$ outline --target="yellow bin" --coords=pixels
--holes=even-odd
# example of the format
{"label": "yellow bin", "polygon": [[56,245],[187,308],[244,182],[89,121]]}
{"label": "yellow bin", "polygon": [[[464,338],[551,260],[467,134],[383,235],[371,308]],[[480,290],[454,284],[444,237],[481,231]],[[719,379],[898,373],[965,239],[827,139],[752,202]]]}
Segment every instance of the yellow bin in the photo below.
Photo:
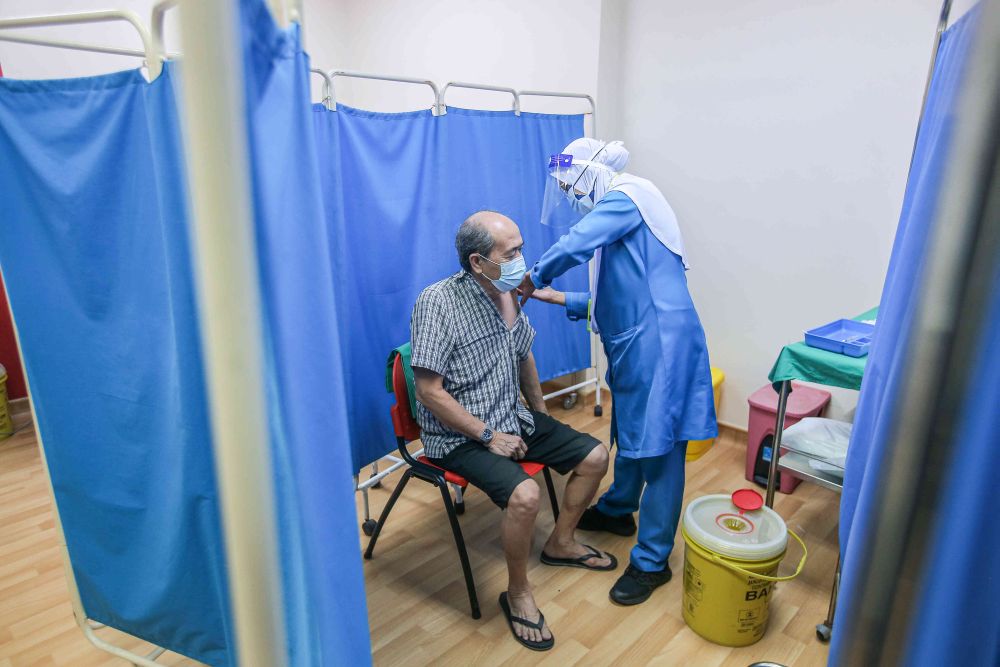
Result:
{"label": "yellow bin", "polygon": [[4,438],[10,436],[14,430],[9,408],[8,398],[6,385],[7,379],[7,374],[5,369],[0,363],[0,438]]}
{"label": "yellow bin", "polygon": [[[721,645],[737,647],[753,644],[762,638],[767,626],[770,600],[774,591],[774,582],[787,581],[799,575],[806,561],[806,549],[801,539],[787,528],[780,516],[766,506],[752,511],[742,511],[735,506],[730,495],[719,494],[702,497],[691,502],[685,512],[681,531],[685,542],[683,607],[683,618],[695,633],[710,641]],[[777,569],[785,554],[789,533],[802,545],[803,555],[794,574],[784,577],[776,576]]]}
{"label": "yellow bin", "polygon": [[[711,448],[715,441],[713,437],[712,439],[691,441],[688,444],[686,455],[686,461],[690,462],[696,460],[705,454]],[[711,371],[713,387],[715,409],[717,414],[719,409],[721,392],[721,388],[725,378],[725,374],[719,369],[712,367]]]}

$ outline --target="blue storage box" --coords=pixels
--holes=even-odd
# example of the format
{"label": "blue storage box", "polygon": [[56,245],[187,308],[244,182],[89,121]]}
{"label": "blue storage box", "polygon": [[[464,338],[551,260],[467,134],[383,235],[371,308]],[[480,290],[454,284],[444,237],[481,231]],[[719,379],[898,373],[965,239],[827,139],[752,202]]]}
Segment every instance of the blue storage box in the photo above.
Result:
{"label": "blue storage box", "polygon": [[841,319],[823,326],[809,330],[805,332],[805,342],[808,346],[854,357],[862,357],[868,354],[874,330],[874,325],[849,319]]}

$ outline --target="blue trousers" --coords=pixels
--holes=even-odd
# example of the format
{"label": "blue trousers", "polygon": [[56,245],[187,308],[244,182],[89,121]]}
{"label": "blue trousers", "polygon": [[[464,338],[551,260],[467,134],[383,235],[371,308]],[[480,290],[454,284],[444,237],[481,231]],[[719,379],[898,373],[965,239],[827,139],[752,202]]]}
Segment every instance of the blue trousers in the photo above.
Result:
{"label": "blue trousers", "polygon": [[631,550],[630,563],[638,569],[647,572],[664,570],[673,547],[682,505],[685,476],[685,464],[687,441],[677,443],[671,452],[660,456],[636,459],[617,456],[614,465],[614,478],[611,488],[598,500],[597,509],[606,515],[619,516],[639,511],[637,545]]}

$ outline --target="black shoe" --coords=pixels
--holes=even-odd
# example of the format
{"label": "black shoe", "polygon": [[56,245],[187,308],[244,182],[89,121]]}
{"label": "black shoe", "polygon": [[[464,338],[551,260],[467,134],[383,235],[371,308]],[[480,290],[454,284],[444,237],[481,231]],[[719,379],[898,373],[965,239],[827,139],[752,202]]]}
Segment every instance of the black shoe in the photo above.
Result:
{"label": "black shoe", "polygon": [[612,601],[621,605],[634,605],[639,604],[647,600],[656,588],[665,584],[671,579],[672,574],[669,566],[660,571],[646,572],[639,570],[630,564],[623,575],[619,579],[610,591],[609,595]]}
{"label": "black shoe", "polygon": [[637,529],[634,517],[630,514],[619,516],[608,515],[599,511],[596,505],[585,510],[578,523],[577,528],[581,530],[610,532],[617,535],[626,536],[634,535]]}

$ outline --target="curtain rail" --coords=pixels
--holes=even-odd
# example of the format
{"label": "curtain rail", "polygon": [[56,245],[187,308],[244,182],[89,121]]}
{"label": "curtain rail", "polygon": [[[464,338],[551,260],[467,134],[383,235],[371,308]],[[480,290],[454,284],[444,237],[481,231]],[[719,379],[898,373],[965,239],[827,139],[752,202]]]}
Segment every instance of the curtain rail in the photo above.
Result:
{"label": "curtain rail", "polygon": [[[126,55],[144,56],[150,79],[155,80],[163,69],[163,54],[159,51],[153,38],[136,13],[130,10],[113,9],[86,12],[5,19],[0,19],[0,41],[10,41],[89,51]],[[127,22],[137,31],[144,47],[141,52],[125,52],[126,50],[30,36],[9,35],[2,31],[25,28],[112,22]]]}
{"label": "curtain rail", "polygon": [[344,70],[331,70],[325,77],[328,81],[330,92],[330,105],[331,110],[336,111],[336,100],[333,79],[337,77],[353,78],[360,79],[403,83],[419,85],[424,85],[430,87],[434,96],[434,103],[431,108],[436,110],[439,97],[439,91],[437,86],[432,80],[416,78],[366,73]]}

